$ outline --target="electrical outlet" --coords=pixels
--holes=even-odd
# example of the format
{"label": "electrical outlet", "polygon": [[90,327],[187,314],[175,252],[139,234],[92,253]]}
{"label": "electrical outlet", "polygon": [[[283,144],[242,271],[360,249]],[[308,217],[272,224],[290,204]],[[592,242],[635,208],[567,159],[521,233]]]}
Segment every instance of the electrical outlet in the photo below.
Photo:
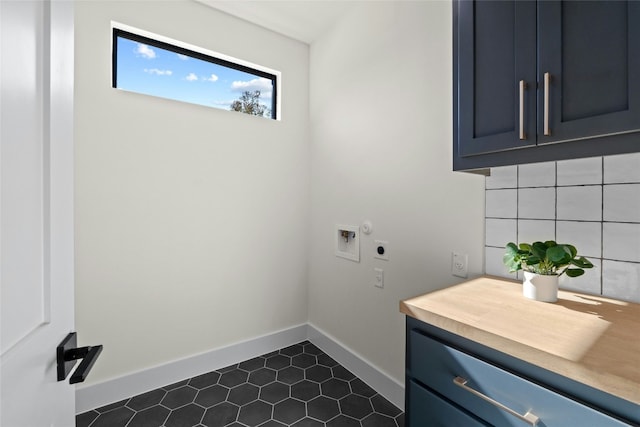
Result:
{"label": "electrical outlet", "polygon": [[468,274],[468,255],[453,251],[452,254],[452,275],[463,278],[467,278]]}
{"label": "electrical outlet", "polygon": [[374,257],[383,260],[389,260],[388,245],[388,241],[376,240],[374,241],[375,245],[375,250]]}
{"label": "electrical outlet", "polygon": [[378,268],[374,268],[375,276],[375,281],[374,286],[378,287],[379,288],[384,288],[384,273],[383,269]]}

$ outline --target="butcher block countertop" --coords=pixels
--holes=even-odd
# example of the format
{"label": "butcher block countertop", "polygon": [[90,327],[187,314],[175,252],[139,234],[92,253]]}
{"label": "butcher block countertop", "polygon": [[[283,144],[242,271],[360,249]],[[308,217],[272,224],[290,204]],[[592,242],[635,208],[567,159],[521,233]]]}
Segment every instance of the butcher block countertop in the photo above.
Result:
{"label": "butcher block countertop", "polygon": [[547,303],[530,300],[522,296],[522,283],[496,277],[484,276],[455,286],[439,290],[400,302],[400,311],[409,316],[548,370],[588,385],[640,405],[640,304],[631,303],[597,296],[560,290],[557,303]]}

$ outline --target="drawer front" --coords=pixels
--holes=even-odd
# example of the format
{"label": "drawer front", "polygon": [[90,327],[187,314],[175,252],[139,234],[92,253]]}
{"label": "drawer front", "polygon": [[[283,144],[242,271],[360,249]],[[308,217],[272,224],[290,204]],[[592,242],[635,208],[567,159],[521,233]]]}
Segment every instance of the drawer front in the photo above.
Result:
{"label": "drawer front", "polygon": [[410,410],[407,414],[407,427],[486,427],[486,424],[480,422],[453,405],[412,381],[408,381],[409,403]]}
{"label": "drawer front", "polygon": [[[526,426],[526,422],[495,404],[500,404],[523,416],[529,412],[538,417],[540,426],[549,427],[560,427],[573,426],[592,427],[627,426],[629,425],[570,399],[448,346],[426,336],[415,330],[411,330],[409,337],[409,367],[410,375],[471,413],[493,425],[521,427]],[[483,396],[492,399],[494,403],[489,402]],[[458,377],[458,384],[454,382]]]}

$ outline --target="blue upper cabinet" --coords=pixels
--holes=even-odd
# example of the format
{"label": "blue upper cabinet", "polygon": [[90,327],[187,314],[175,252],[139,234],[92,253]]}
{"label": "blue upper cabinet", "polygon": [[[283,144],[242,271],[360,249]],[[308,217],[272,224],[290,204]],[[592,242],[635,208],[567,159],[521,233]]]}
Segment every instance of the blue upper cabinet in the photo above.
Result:
{"label": "blue upper cabinet", "polygon": [[[536,3],[531,1],[463,1],[458,4],[458,37],[456,45],[458,61],[458,93],[456,97],[459,117],[458,138],[465,143],[459,145],[459,155],[466,156],[535,145],[536,91]],[[521,125],[519,112],[523,113]]]}
{"label": "blue upper cabinet", "polygon": [[538,5],[538,51],[539,63],[537,74],[539,85],[538,117],[543,117],[538,122],[538,142],[542,144],[623,132],[640,130],[640,25],[640,4],[636,1],[541,1]]}
{"label": "blue upper cabinet", "polygon": [[640,151],[640,74],[640,1],[500,1],[460,0],[453,3],[454,81],[454,170],[471,170],[506,165],[614,154]]}

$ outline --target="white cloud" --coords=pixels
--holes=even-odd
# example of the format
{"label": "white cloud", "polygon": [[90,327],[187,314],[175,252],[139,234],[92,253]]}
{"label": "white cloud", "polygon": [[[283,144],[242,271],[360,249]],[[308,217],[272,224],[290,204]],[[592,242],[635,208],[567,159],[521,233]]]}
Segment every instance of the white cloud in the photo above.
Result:
{"label": "white cloud", "polygon": [[239,92],[252,91],[260,91],[262,99],[272,97],[272,84],[271,80],[264,78],[257,78],[249,81],[234,81],[231,86],[231,90]]}
{"label": "white cloud", "polygon": [[261,92],[271,92],[272,89],[271,80],[261,77],[261,78],[250,80],[246,82],[240,81],[236,81],[231,84],[231,89],[235,91],[241,92],[258,90]]}
{"label": "white cloud", "polygon": [[186,77],[185,79],[188,81],[197,81],[198,79],[197,75],[194,73],[189,73]]}
{"label": "white cloud", "polygon": [[211,82],[215,82],[219,79],[217,75],[213,74],[211,74],[210,77],[206,78],[206,80]]}
{"label": "white cloud", "polygon": [[156,55],[155,51],[148,46],[144,44],[138,43],[135,52],[138,55],[148,59],[152,59],[156,57]]}
{"label": "white cloud", "polygon": [[170,70],[163,70],[155,68],[151,69],[144,69],[144,72],[151,74],[159,75],[159,76],[163,75],[167,75],[168,76],[172,75],[172,71]]}
{"label": "white cloud", "polygon": [[179,59],[185,61],[189,60],[189,56],[181,54],[176,54]]}

